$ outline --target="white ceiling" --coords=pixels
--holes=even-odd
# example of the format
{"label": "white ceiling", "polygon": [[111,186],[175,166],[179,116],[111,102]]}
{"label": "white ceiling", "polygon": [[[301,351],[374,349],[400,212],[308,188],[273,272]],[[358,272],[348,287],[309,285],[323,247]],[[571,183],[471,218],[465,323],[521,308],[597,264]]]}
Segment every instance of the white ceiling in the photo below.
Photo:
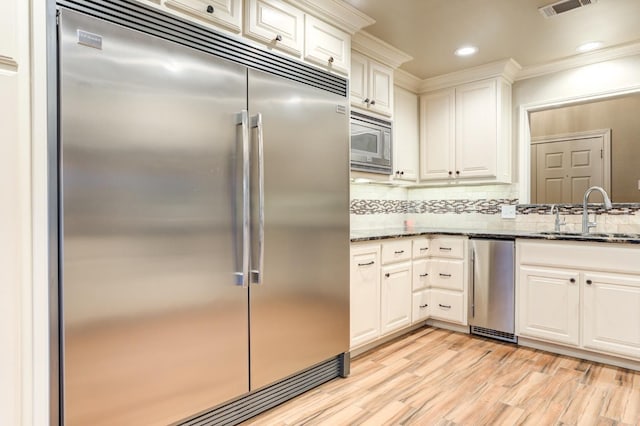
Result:
{"label": "white ceiling", "polygon": [[[640,0],[600,0],[595,4],[546,19],[537,9],[556,0],[344,0],[376,20],[366,31],[412,56],[414,59],[401,66],[405,71],[423,79],[503,59],[513,58],[523,67],[541,64],[577,55],[576,47],[584,42],[597,40],[604,43],[603,48],[640,41]],[[474,44],[480,51],[472,57],[460,58],[453,55],[454,50],[464,44]]]}

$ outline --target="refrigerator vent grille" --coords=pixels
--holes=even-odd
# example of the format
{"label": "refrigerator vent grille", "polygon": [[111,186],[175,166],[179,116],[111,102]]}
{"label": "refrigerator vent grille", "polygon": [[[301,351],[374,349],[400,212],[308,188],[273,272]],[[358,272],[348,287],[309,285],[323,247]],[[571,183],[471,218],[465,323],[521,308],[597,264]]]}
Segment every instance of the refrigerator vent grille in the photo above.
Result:
{"label": "refrigerator vent grille", "polygon": [[471,333],[474,334],[513,343],[517,343],[517,337],[513,334],[495,330],[482,327],[475,326],[471,326]]}
{"label": "refrigerator vent grille", "polygon": [[339,76],[329,73],[306,64],[251,45],[238,38],[224,34],[145,5],[125,0],[57,0],[57,5],[100,19],[151,35],[171,41],[262,71],[347,97],[347,80]]}
{"label": "refrigerator vent grille", "polygon": [[300,373],[269,386],[249,394],[228,404],[224,405],[181,424],[185,426],[219,426],[236,425],[291,399],[313,388],[342,375],[342,356],[338,356]]}

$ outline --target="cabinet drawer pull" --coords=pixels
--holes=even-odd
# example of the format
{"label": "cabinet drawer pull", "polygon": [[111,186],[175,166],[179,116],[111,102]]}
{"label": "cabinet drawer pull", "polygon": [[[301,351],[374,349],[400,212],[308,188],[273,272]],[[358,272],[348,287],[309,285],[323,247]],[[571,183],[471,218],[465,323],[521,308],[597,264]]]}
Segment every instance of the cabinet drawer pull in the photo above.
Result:
{"label": "cabinet drawer pull", "polygon": [[426,277],[430,274],[426,273],[424,274],[420,274],[420,277]]}
{"label": "cabinet drawer pull", "polygon": [[214,13],[214,9],[213,6],[209,5],[208,5],[206,9],[206,12],[212,14],[210,13]]}
{"label": "cabinet drawer pull", "polygon": [[444,277],[450,278],[452,276],[451,274],[447,274],[439,273],[439,276]]}
{"label": "cabinet drawer pull", "polygon": [[404,252],[404,250],[400,250],[398,251],[394,251],[395,254],[403,254]]}
{"label": "cabinet drawer pull", "polygon": [[576,282],[575,278],[570,278],[570,280],[568,280],[572,283],[575,283]]}
{"label": "cabinet drawer pull", "polygon": [[369,266],[375,264],[375,261],[371,261],[367,263],[358,263],[358,266]]}
{"label": "cabinet drawer pull", "polygon": [[586,284],[591,285],[593,283],[592,280],[588,279],[587,281],[586,279]]}
{"label": "cabinet drawer pull", "polygon": [[421,308],[425,308],[428,307],[428,304],[426,304],[418,306]]}
{"label": "cabinet drawer pull", "polygon": [[439,307],[444,308],[450,309],[451,307],[451,305],[447,305],[439,304]]}
{"label": "cabinet drawer pull", "polygon": [[420,251],[424,251],[428,250],[428,247],[423,247],[419,248]]}
{"label": "cabinet drawer pull", "polygon": [[440,250],[445,251],[450,251],[453,249],[450,247],[439,247]]}

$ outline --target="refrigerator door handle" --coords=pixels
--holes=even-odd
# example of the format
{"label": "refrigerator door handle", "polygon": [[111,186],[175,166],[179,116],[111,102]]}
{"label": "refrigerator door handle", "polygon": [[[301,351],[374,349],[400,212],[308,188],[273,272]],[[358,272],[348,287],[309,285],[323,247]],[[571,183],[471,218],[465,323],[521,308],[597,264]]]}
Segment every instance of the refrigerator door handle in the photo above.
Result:
{"label": "refrigerator door handle", "polygon": [[251,240],[250,229],[250,156],[249,133],[249,116],[247,110],[242,110],[237,116],[236,125],[242,126],[242,134],[240,142],[241,144],[240,149],[242,153],[242,247],[239,251],[242,257],[241,266],[242,270],[236,274],[240,282],[235,284],[240,284],[243,288],[247,288],[249,284],[250,252],[249,248]]}
{"label": "refrigerator door handle", "polygon": [[258,254],[257,264],[252,265],[252,283],[259,285],[263,284],[264,266],[264,227],[265,223],[264,210],[264,148],[263,125],[262,114],[258,112],[252,119],[251,126],[257,130],[258,184],[258,243],[257,256]]}

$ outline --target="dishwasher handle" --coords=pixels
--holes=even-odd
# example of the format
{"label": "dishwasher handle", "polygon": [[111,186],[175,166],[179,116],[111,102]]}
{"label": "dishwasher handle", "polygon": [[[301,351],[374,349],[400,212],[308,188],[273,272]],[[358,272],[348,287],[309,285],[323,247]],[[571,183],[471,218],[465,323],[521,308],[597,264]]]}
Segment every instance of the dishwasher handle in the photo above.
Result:
{"label": "dishwasher handle", "polygon": [[475,248],[472,244],[471,251],[471,298],[472,296],[471,305],[471,318],[475,318],[475,265],[476,257]]}

